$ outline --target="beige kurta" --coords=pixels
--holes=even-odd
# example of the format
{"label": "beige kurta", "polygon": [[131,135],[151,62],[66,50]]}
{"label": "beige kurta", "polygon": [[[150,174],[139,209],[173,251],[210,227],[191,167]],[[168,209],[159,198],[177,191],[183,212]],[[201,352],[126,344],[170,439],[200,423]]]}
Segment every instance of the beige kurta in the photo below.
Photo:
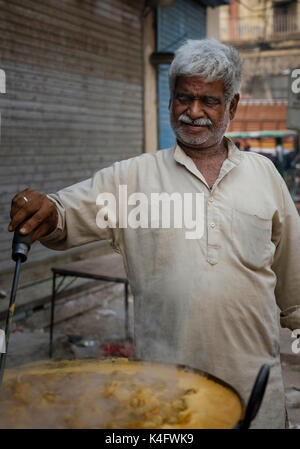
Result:
{"label": "beige kurta", "polygon": [[[234,385],[246,402],[259,369],[264,362],[271,366],[271,373],[265,397],[258,416],[251,426],[261,428],[285,428],[284,394],[279,355],[279,317],[283,327],[300,328],[300,219],[286,186],[272,163],[266,158],[257,154],[240,151],[228,140],[228,158],[224,161],[219,176],[211,190],[191,159],[178,146],[152,154],[144,154],[98,171],[92,178],[50,195],[57,205],[59,212],[59,228],[41,242],[48,247],[61,250],[101,239],[109,239],[113,247],[122,254],[134,297],[135,341],[138,357],[181,363],[207,371]],[[100,207],[96,205],[97,194],[108,191],[118,197],[119,184],[128,186],[128,193],[141,192],[149,196],[153,192],[205,193],[204,234],[201,239],[185,239],[186,229],[170,228],[142,229],[120,228],[117,215],[117,228],[103,230],[96,226],[96,215]]]}

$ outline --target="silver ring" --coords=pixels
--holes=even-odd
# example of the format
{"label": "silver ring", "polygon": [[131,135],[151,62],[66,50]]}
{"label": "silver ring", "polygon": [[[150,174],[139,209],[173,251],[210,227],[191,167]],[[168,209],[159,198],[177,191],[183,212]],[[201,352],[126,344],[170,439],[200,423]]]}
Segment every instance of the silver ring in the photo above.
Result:
{"label": "silver ring", "polygon": [[28,200],[26,196],[23,196],[23,200],[24,199],[27,204],[28,202]]}

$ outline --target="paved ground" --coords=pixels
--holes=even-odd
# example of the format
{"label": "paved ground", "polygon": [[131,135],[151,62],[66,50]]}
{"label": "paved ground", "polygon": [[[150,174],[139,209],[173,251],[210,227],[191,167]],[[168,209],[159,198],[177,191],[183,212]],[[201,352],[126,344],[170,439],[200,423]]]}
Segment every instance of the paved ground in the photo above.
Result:
{"label": "paved ground", "polygon": [[[110,284],[100,292],[100,306],[95,306],[90,297],[97,293],[90,293],[80,298],[90,304],[91,309],[67,319],[57,309],[57,316],[64,320],[55,325],[54,341],[55,340],[53,359],[58,360],[91,357],[99,358],[104,356],[103,350],[99,349],[101,344],[109,342],[124,342],[125,333],[124,328],[123,286]],[[49,309],[42,310],[27,318],[14,323],[15,331],[11,334],[7,362],[7,367],[17,366],[32,361],[48,359],[49,333],[47,326],[49,319]],[[281,347],[283,372],[286,391],[286,400],[290,423],[290,428],[300,428],[300,355],[292,352],[291,346],[294,341],[289,330],[283,329],[281,333]],[[65,310],[83,311],[76,308],[76,301],[72,299],[61,306]],[[133,324],[133,299],[129,297],[131,324]],[[73,341],[80,337],[81,341]]]}

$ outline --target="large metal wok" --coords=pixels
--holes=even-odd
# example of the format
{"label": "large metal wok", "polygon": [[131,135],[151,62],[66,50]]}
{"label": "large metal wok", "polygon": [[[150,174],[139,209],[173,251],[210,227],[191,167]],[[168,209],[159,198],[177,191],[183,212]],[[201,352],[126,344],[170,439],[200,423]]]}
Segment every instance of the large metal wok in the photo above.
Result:
{"label": "large metal wok", "polygon": [[[119,358],[107,360],[82,360],[36,363],[14,369],[6,370],[3,387],[0,393],[0,428],[169,428],[226,428],[247,429],[258,412],[265,390],[269,374],[269,366],[263,365],[259,372],[246,408],[240,395],[232,386],[211,374],[184,366],[164,363],[154,363]],[[174,411],[174,416],[167,414],[167,418],[152,422],[152,412],[166,418],[168,404],[172,403],[179,403],[179,408]],[[110,397],[117,397],[117,410],[114,403],[110,403]],[[184,391],[184,399],[177,395],[178,391]],[[133,400],[137,403],[133,406],[129,406]],[[180,408],[184,402],[185,409]],[[154,404],[158,403],[159,411]]]}

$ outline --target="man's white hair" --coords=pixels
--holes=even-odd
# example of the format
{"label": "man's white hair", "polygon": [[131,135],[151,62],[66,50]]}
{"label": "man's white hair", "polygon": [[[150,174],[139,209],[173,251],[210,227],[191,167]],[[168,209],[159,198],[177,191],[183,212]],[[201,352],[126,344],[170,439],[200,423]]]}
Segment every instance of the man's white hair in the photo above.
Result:
{"label": "man's white hair", "polygon": [[241,85],[242,77],[242,60],[237,50],[231,46],[224,45],[215,39],[205,39],[201,40],[187,40],[182,46],[178,48],[169,69],[169,84],[171,99],[175,95],[176,79],[180,76],[200,76],[209,82],[217,80],[223,81],[225,98],[227,103],[231,101],[234,95],[238,93]]}

